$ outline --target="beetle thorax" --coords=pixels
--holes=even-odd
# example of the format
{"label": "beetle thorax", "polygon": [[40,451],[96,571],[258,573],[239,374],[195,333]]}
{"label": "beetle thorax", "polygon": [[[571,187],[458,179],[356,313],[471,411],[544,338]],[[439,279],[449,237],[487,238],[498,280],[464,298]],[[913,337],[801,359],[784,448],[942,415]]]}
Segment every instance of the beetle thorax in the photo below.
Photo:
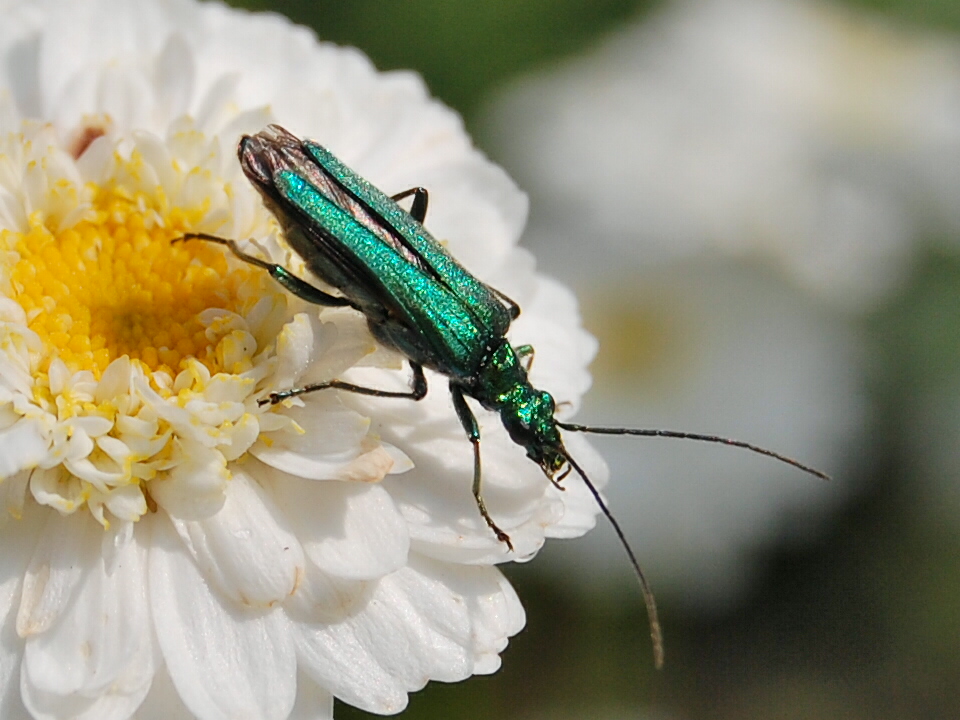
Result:
{"label": "beetle thorax", "polygon": [[554,418],[555,402],[551,394],[531,386],[526,371],[510,344],[505,340],[493,349],[478,376],[478,380],[471,392],[486,408],[498,412],[504,425],[514,442],[524,447],[529,458],[538,464],[550,478],[565,464],[562,441]]}

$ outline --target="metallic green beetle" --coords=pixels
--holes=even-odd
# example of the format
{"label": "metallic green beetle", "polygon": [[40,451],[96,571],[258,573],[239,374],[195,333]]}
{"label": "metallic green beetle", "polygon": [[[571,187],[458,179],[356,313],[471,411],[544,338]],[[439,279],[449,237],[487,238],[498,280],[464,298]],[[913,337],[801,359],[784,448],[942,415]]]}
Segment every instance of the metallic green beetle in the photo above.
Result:
{"label": "metallic green beetle", "polygon": [[[375,390],[336,380],[273,393],[264,403],[277,403],[293,396],[330,388],[379,397],[424,398],[428,389],[423,367],[447,376],[455,411],[474,450],[473,494],[482,517],[498,539],[512,549],[509,536],[499,528],[486,509],[481,492],[480,426],[465,399],[468,395],[486,409],[498,413],[508,433],[553,483],[559,483],[571,468],[582,477],[623,544],[641,586],[647,607],[657,666],[662,664],[662,643],[654,600],[636,557],[596,488],[565,448],[559,430],[613,434],[688,438],[738,446],[781,460],[822,477],[819,472],[773,452],[736,440],[674,431],[592,427],[560,422],[554,416],[556,405],[551,395],[531,386],[523,360],[533,356],[530,346],[512,347],[504,335],[520,311],[516,303],[471,275],[424,228],[428,194],[420,187],[390,197],[348,168],[321,145],[301,139],[275,124],[254,135],[242,137],[237,149],[242,169],[281,224],[286,240],[312,273],[342,294],[335,295],[319,290],[281,267],[242,252],[234,241],[200,233],[185,236],[224,244],[241,260],[264,268],[289,291],[308,302],[330,306],[349,306],[364,314],[373,337],[408,358],[414,375],[410,393]],[[413,195],[411,210],[403,210],[396,201]]]}

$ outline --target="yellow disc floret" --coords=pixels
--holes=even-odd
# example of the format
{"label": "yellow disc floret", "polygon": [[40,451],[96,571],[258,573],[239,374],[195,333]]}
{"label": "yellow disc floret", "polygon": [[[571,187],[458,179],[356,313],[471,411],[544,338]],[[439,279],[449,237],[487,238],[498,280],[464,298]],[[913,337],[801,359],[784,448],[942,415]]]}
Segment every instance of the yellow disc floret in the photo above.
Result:
{"label": "yellow disc floret", "polygon": [[44,342],[45,356],[38,368],[44,372],[53,358],[60,357],[72,371],[91,370],[97,378],[114,359],[126,355],[150,372],[160,370],[175,376],[187,358],[196,358],[215,371],[214,351],[196,315],[207,308],[221,308],[240,313],[239,289],[251,272],[245,268],[229,267],[221,249],[202,242],[174,243],[204,213],[202,206],[194,211],[170,207],[160,188],[150,194],[126,192],[121,186],[88,186],[92,197],[91,207],[79,222],[65,230],[53,232],[37,217],[31,218],[27,233],[3,231],[0,241],[17,258],[7,273],[13,297],[26,312],[29,326]]}
{"label": "yellow disc floret", "polygon": [[[152,145],[151,164],[127,138],[115,141],[111,155],[101,132],[76,151],[95,153],[84,165],[60,146],[53,128],[25,123],[23,134],[0,135],[0,187],[7,199],[0,223],[0,361],[7,379],[1,430],[25,448],[7,449],[0,483],[21,482],[7,487],[8,511],[18,517],[29,498],[66,516],[86,507],[95,520],[108,528],[112,517],[133,523],[159,504],[189,501],[193,508],[221,503],[230,474],[226,463],[244,456],[262,431],[257,394],[277,365],[276,342],[287,312],[283,291],[268,275],[233,258],[215,243],[177,241],[190,230],[217,231],[217,219],[233,233],[234,216],[243,218],[248,232],[268,234],[270,220],[237,196],[218,168],[216,147],[198,133],[177,135],[178,147],[191,157],[189,161]],[[286,423],[271,418],[267,425],[275,431]],[[84,183],[85,171],[97,177]]]}

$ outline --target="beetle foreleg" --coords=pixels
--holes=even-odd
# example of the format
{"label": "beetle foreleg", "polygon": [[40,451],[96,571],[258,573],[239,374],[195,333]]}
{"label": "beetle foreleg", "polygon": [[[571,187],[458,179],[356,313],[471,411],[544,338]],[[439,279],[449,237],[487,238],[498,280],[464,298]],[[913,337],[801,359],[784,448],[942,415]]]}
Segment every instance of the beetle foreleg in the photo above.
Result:
{"label": "beetle foreleg", "polygon": [[475,417],[467,404],[461,389],[451,383],[450,390],[455,410],[468,437],[473,446],[474,456],[473,494],[482,517],[496,536],[498,540],[505,543],[510,551],[514,550],[510,537],[498,527],[487,510],[481,492],[481,470],[480,437],[479,428]]}
{"label": "beetle foreleg", "polygon": [[204,233],[188,233],[178,240],[187,241],[193,239],[198,239],[224,245],[240,260],[264,269],[287,290],[303,300],[312,304],[327,306],[360,308],[347,298],[340,296],[335,296],[320,290],[294,275],[283,266],[265,261],[241,250],[235,241]]}
{"label": "beetle foreleg", "polygon": [[514,350],[517,356],[521,361],[525,361],[524,366],[525,371],[529,373],[532,366],[535,354],[535,349],[532,345],[526,344],[515,347]]}

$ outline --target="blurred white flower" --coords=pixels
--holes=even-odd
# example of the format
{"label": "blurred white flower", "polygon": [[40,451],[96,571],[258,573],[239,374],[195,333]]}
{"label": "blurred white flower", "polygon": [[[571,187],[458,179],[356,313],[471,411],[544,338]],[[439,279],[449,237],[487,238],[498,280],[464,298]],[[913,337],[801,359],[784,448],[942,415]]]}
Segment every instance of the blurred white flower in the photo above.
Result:
{"label": "blurred white flower", "polygon": [[642,237],[645,264],[711,250],[766,257],[809,291],[852,308],[870,307],[909,275],[912,244],[922,233],[960,232],[960,208],[955,190],[960,184],[960,45],[946,38],[907,33],[829,5],[795,0],[680,0],[644,24],[621,32],[591,55],[552,72],[517,84],[499,104],[494,123],[504,158],[510,158],[522,182],[550,209],[554,225],[632,249]]}
{"label": "blurred white flower", "polygon": [[[488,531],[471,496],[472,453],[438,376],[423,403],[368,399],[327,392],[271,409],[256,402],[271,391],[354,372],[374,386],[405,386],[400,358],[376,347],[358,313],[311,307],[286,294],[262,273],[203,243],[170,243],[187,230],[258,241],[250,249],[301,271],[303,266],[277,239],[277,225],[240,171],[234,152],[239,136],[278,119],[298,134],[315,137],[380,187],[394,193],[419,184],[431,188],[430,226],[471,269],[524,304],[524,317],[512,330],[518,342],[539,343],[535,378],[575,403],[590,381],[584,367],[594,351],[567,290],[534,274],[528,256],[514,247],[525,217],[525,200],[504,174],[475,152],[455,115],[429,98],[416,75],[378,74],[358,51],[319,45],[310,33],[274,15],[251,15],[189,0],[97,0],[83,3],[5,2],[0,45],[0,474],[2,573],[0,577],[0,717],[7,718],[252,717],[331,717],[333,696],[374,713],[398,713],[411,692],[432,679],[452,681],[498,669],[500,651],[524,623],[523,607],[493,563],[532,557],[548,536],[575,536],[592,526],[596,508],[580,484],[558,492],[491,418],[482,415],[486,505],[517,548],[512,556]],[[585,442],[570,443],[602,486],[606,471]]]}
{"label": "blurred white flower", "polygon": [[[584,407],[584,421],[599,425],[638,426],[711,433],[746,440],[783,452],[835,475],[828,483],[745,451],[686,441],[657,439],[596,438],[616,480],[607,490],[608,500],[642,561],[655,590],[693,606],[725,605],[749,587],[755,566],[750,557],[757,549],[784,539],[801,542],[815,538],[821,519],[856,487],[845,458],[862,432],[865,409],[860,387],[863,358],[858,336],[848,323],[769,274],[732,263],[681,262],[647,272],[610,271],[611,256],[595,252],[591,261],[581,259],[575,279],[601,342],[596,384]],[[601,530],[581,543],[547,554],[550,560],[588,582],[595,579],[620,580],[628,577],[613,534]]]}
{"label": "blurred white flower", "polygon": [[[863,382],[867,352],[851,309],[867,309],[905,279],[917,236],[932,227],[960,229],[954,194],[960,175],[960,93],[960,57],[953,47],[936,40],[900,36],[876,24],[828,7],[791,1],[707,0],[674,4],[645,24],[621,33],[591,55],[511,87],[490,111],[488,127],[511,171],[520,176],[535,200],[532,225],[526,237],[545,268],[570,280],[581,296],[601,346],[597,388],[586,405],[586,419],[597,424],[669,428],[734,437],[778,450],[838,476],[827,484],[743,451],[665,440],[602,439],[616,479],[608,498],[646,565],[654,587],[695,604],[725,603],[747,588],[756,550],[780,538],[811,538],[821,517],[853,488],[849,464],[864,434],[866,411]],[[600,533],[558,558],[588,575],[609,574],[622,563],[610,533]]]}

